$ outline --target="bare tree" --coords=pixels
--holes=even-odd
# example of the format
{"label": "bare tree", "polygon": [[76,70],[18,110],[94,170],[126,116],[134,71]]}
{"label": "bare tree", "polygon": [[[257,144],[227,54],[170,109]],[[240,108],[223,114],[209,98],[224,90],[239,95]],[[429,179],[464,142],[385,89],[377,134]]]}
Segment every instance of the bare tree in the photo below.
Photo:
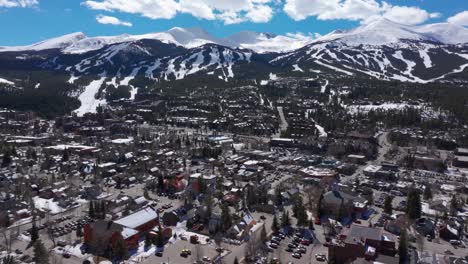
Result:
{"label": "bare tree", "polygon": [[416,244],[419,251],[422,252],[424,251],[424,246],[425,242],[423,236],[421,234],[417,233],[416,236]]}

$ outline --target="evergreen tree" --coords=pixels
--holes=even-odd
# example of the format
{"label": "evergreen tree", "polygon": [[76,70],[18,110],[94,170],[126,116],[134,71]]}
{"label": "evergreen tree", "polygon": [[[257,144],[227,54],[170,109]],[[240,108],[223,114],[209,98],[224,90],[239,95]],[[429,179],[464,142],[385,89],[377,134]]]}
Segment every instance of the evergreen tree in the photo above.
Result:
{"label": "evergreen tree", "polygon": [[145,241],[145,248],[149,248],[152,244],[152,242],[151,238],[147,235],[146,234]]}
{"label": "evergreen tree", "polygon": [[274,233],[276,234],[280,229],[278,221],[276,214],[275,213],[273,219],[272,223],[271,228],[273,232]]}
{"label": "evergreen tree", "polygon": [[200,176],[200,178],[199,176],[197,180],[198,188],[198,192],[202,194],[206,193],[206,185],[204,180],[202,176]]}
{"label": "evergreen tree", "polygon": [[122,260],[127,258],[128,256],[128,251],[127,246],[125,240],[121,237],[119,236],[117,239],[116,243],[115,241],[115,246],[113,250],[114,256],[117,260]]}
{"label": "evergreen tree", "polygon": [[4,153],[2,163],[2,167],[6,167],[10,165],[12,161],[12,158],[9,150],[5,150]]}
{"label": "evergreen tree", "polygon": [[399,263],[405,263],[407,259],[408,255],[408,245],[406,229],[403,229],[400,234],[400,239],[398,249],[399,259]]}
{"label": "evergreen tree", "polygon": [[156,245],[158,248],[162,248],[164,245],[164,239],[162,229],[162,228],[159,224],[156,240]]}
{"label": "evergreen tree", "polygon": [[430,185],[426,185],[425,190],[424,188],[423,198],[426,200],[431,200],[433,197],[432,191]]}
{"label": "evergreen tree", "polygon": [[159,174],[158,177],[158,192],[162,192],[164,189],[164,178],[162,174]]}
{"label": "evergreen tree", "polygon": [[94,203],[93,201],[90,201],[89,205],[88,216],[93,219],[95,218],[95,214]]}
{"label": "evergreen tree", "polygon": [[407,207],[406,212],[409,218],[413,220],[417,219],[421,217],[422,208],[421,203],[421,199],[420,195],[419,190],[413,188],[409,191],[407,201]]}
{"label": "evergreen tree", "polygon": [[14,257],[10,255],[8,255],[4,257],[1,261],[2,264],[15,264],[17,263]]}
{"label": "evergreen tree", "polygon": [[76,236],[79,238],[83,236],[83,229],[80,227],[79,226],[76,230]]}
{"label": "evergreen tree", "polygon": [[234,260],[233,264],[239,264],[239,262],[237,258],[237,255]]}
{"label": "evergreen tree", "polygon": [[389,196],[388,195],[385,199],[384,204],[384,212],[390,215],[392,215],[393,211],[392,203],[393,201],[393,197]]}
{"label": "evergreen tree", "polygon": [[323,212],[322,206],[322,202],[324,197],[323,196],[323,192],[322,192],[319,197],[317,204],[317,210],[316,215],[317,213],[317,218],[321,218],[321,216]]}
{"label": "evergreen tree", "polygon": [[223,204],[221,208],[221,227],[222,231],[227,231],[232,225],[232,218],[229,209],[227,205]]}
{"label": "evergreen tree", "polygon": [[31,243],[33,243],[39,239],[39,234],[38,229],[34,221],[31,229]]}
{"label": "evergreen tree", "polygon": [[338,220],[341,221],[345,219],[348,215],[346,208],[344,205],[344,203],[342,199],[339,209],[338,216]]}
{"label": "evergreen tree", "polygon": [[49,264],[49,254],[47,250],[41,240],[38,240],[34,242],[33,247],[34,256],[34,260],[36,264]]}
{"label": "evergreen tree", "polygon": [[290,226],[290,221],[289,212],[288,210],[284,210],[283,212],[282,219],[282,227]]}
{"label": "evergreen tree", "polygon": [[64,162],[70,161],[69,160],[69,153],[70,155],[68,148],[65,148],[63,153],[62,160]]}
{"label": "evergreen tree", "polygon": [[143,195],[145,199],[150,200],[150,197],[147,189],[144,189],[144,191]]}
{"label": "evergreen tree", "polygon": [[455,215],[457,210],[460,208],[460,203],[456,196],[454,195],[453,195],[451,200],[450,203],[450,211],[452,215]]}
{"label": "evergreen tree", "polygon": [[265,225],[263,225],[261,230],[260,237],[262,243],[263,243],[267,242],[268,238],[267,239],[267,234],[266,230]]}

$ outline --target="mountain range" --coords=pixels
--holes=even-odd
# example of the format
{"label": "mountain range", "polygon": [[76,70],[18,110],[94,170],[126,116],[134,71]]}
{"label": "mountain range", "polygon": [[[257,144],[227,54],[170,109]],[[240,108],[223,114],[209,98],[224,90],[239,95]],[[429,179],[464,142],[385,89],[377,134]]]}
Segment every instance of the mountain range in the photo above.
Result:
{"label": "mountain range", "polygon": [[[192,85],[201,85],[212,80],[226,82],[245,80],[266,84],[274,76],[294,76],[322,78],[325,73],[340,76],[359,76],[376,79],[423,83],[442,81],[468,82],[468,28],[446,23],[412,26],[404,25],[382,18],[349,30],[337,30],[313,40],[307,37],[285,36],[244,31],[224,38],[216,38],[200,28],[173,28],[168,31],[141,35],[126,35],[99,37],[88,37],[82,33],[74,33],[26,46],[12,47],[0,47],[0,81],[4,85],[22,86],[26,77],[38,89],[46,89],[37,83],[45,82],[39,77],[31,78],[31,72],[45,72],[60,77],[61,81],[72,84],[77,81],[84,87],[84,92],[72,92],[73,96],[81,97],[83,111],[93,111],[100,98],[96,95],[105,85],[130,86],[132,98],[140,87],[181,80],[189,80]],[[86,91],[86,98],[93,97],[87,103],[83,95]],[[86,89],[92,84],[94,88]]]}

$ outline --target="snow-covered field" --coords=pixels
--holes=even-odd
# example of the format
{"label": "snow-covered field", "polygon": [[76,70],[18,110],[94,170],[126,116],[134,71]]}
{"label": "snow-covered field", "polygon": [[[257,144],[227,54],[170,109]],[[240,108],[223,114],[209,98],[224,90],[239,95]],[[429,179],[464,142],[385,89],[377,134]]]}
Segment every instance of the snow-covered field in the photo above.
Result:
{"label": "snow-covered field", "polygon": [[76,110],[74,111],[76,112],[78,116],[82,116],[86,113],[96,113],[96,109],[99,105],[103,105],[107,104],[105,99],[96,99],[95,96],[106,78],[106,77],[102,76],[101,78],[97,80],[93,80],[89,85],[85,87],[85,90],[78,98],[81,103],[81,106]]}
{"label": "snow-covered field", "polygon": [[385,104],[377,105],[348,105],[344,107],[347,108],[348,112],[352,114],[362,113],[366,113],[373,110],[395,110],[409,108],[414,108],[419,109],[423,106],[417,105],[411,105],[404,103],[383,103]]}
{"label": "snow-covered field", "polygon": [[0,83],[11,84],[9,85],[14,85],[14,83],[8,80],[1,78],[0,79]]}

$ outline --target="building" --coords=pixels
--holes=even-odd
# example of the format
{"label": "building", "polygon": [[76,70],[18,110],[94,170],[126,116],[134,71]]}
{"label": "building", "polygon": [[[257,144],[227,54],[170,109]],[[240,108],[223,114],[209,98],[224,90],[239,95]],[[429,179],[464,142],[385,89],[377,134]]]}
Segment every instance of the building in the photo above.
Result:
{"label": "building", "polygon": [[350,162],[357,164],[364,164],[366,161],[367,160],[365,156],[363,155],[359,155],[351,154],[347,156],[347,160]]}
{"label": "building", "polygon": [[270,142],[270,145],[273,147],[293,147],[297,144],[296,143],[294,139],[284,138],[272,138]]}
{"label": "building", "polygon": [[299,172],[303,177],[305,182],[306,181],[315,181],[327,184],[329,184],[333,183],[338,175],[337,171],[332,169],[323,168],[311,167],[300,169]]}
{"label": "building", "polygon": [[348,263],[362,257],[367,260],[375,260],[380,254],[390,256],[394,256],[396,253],[396,249],[395,236],[386,232],[380,228],[375,228],[353,224],[350,228],[345,230],[345,233],[341,234],[339,239],[332,242],[328,249],[328,255],[334,255],[336,259],[336,263]]}
{"label": "building", "polygon": [[100,220],[95,222],[88,224],[84,226],[84,243],[87,247],[89,251],[95,254],[100,256],[107,255],[109,250],[110,250],[116,246],[116,242],[121,238],[124,240],[128,249],[134,249],[138,248],[138,242],[140,237],[138,231],[134,229],[126,227],[120,224],[110,221]]}
{"label": "building", "polygon": [[133,249],[138,248],[138,242],[140,237],[144,236],[156,226],[159,225],[159,217],[156,211],[150,207],[148,207],[115,221],[108,221],[102,220],[90,223],[84,226],[84,241],[90,251],[98,255],[105,255],[107,250],[114,247],[116,242],[120,237],[125,240],[128,249]]}
{"label": "building", "polygon": [[458,148],[455,150],[455,154],[459,156],[468,156],[468,148]]}
{"label": "building", "polygon": [[382,169],[382,166],[374,165],[370,165],[365,168],[364,168],[363,172],[365,176],[374,177],[378,174],[376,173]]}
{"label": "building", "polygon": [[468,168],[468,156],[455,156],[455,158],[453,164],[458,167],[467,168]]}

